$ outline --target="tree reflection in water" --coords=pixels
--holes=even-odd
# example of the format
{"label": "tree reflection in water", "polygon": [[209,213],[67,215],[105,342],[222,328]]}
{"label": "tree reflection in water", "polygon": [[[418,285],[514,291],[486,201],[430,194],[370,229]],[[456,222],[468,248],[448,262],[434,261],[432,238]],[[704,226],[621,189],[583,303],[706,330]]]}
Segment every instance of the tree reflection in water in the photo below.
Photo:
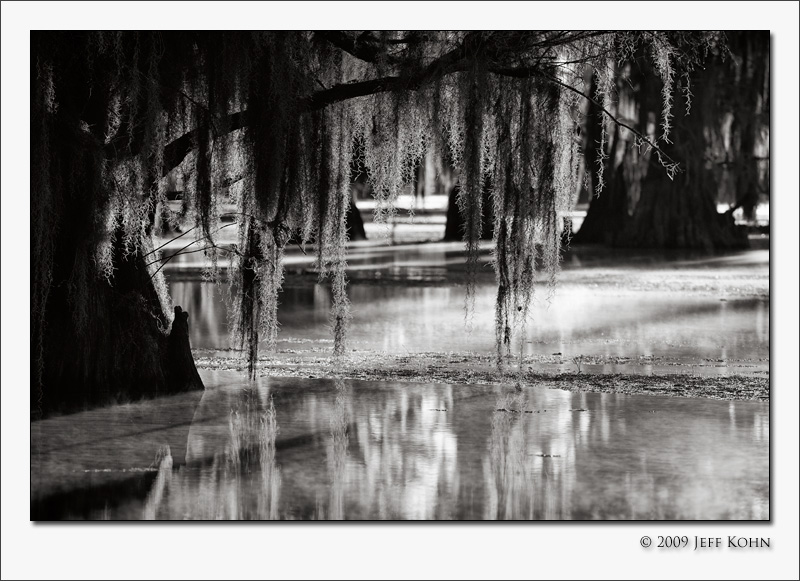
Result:
{"label": "tree reflection in water", "polygon": [[[155,473],[144,506],[122,516],[156,519],[532,519],[748,519],[769,517],[768,472],[769,408],[747,402],[716,402],[712,400],[620,396],[532,389],[510,395],[508,386],[480,387],[439,384],[391,384],[348,381],[263,379],[257,382],[228,383],[206,391],[191,424],[184,467],[164,448],[151,468]],[[276,406],[282,423],[279,434]]]}
{"label": "tree reflection in water", "polygon": [[[176,472],[172,471],[172,462],[168,446],[160,461],[158,475],[144,506],[144,519],[178,519],[185,518],[211,520],[228,519],[241,520],[275,520],[279,518],[278,510],[281,492],[281,471],[276,462],[276,439],[279,431],[274,404],[268,393],[253,389],[241,389],[236,408],[230,410],[227,426],[227,444],[218,447],[210,458],[201,454],[187,455],[187,465]],[[203,435],[207,440],[216,435],[207,431]]]}
{"label": "tree reflection in water", "polygon": [[386,397],[383,410],[375,409],[364,423],[369,430],[360,442],[365,458],[366,478],[361,481],[366,484],[364,492],[370,495],[370,485],[375,491],[371,495],[376,503],[374,514],[383,519],[451,519],[457,515],[458,467],[457,441],[446,412],[436,411],[442,409],[453,410],[452,386],[447,385],[432,393],[404,393],[394,401]]}
{"label": "tree reflection in water", "polygon": [[347,383],[341,380],[335,380],[336,397],[330,420],[331,428],[331,437],[327,452],[329,470],[331,486],[328,519],[333,520],[345,520],[345,485],[349,438],[348,433],[349,415],[349,408],[351,404],[351,392]]}
{"label": "tree reflection in water", "polygon": [[329,411],[330,433],[326,443],[329,491],[327,512],[318,506],[316,518],[343,519],[446,519],[455,517],[458,492],[458,474],[456,438],[443,410],[452,407],[452,386],[439,386],[430,393],[375,391],[370,398],[354,398],[350,382],[338,380],[336,384],[336,396]]}
{"label": "tree reflection in water", "polygon": [[165,444],[158,452],[154,464],[158,470],[155,480],[145,501],[143,520],[155,520],[158,507],[161,505],[165,491],[170,487],[172,481],[173,471],[173,460],[169,446]]}
{"label": "tree reflection in water", "polygon": [[522,413],[514,413],[525,409],[526,402],[523,395],[498,397],[497,412],[492,416],[489,457],[484,460],[484,471],[487,482],[487,501],[485,505],[484,519],[499,519],[524,518],[521,512],[527,504],[532,513],[533,486],[532,475],[526,462],[527,450],[527,439],[524,433],[524,424],[521,420]]}
{"label": "tree reflection in water", "polygon": [[[573,487],[568,468],[574,464],[574,443],[573,432],[568,429],[558,430],[559,437],[554,439],[552,429],[543,429],[537,422],[543,418],[542,410],[535,410],[525,394],[500,395],[497,401],[496,410],[492,418],[488,453],[483,460],[483,468],[486,491],[483,518],[494,520],[528,519],[571,519],[569,500]],[[556,420],[563,419],[570,423],[569,416],[556,415]]]}

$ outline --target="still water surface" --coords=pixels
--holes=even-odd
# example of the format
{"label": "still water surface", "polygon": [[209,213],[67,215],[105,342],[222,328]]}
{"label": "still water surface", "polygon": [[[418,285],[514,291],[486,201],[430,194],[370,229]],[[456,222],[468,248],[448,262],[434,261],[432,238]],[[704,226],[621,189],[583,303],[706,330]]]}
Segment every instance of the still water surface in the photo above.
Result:
{"label": "still water surface", "polygon": [[582,393],[532,388],[517,396],[507,387],[266,378],[250,383],[238,373],[202,371],[206,392],[102,409],[37,422],[32,425],[32,519],[769,519],[769,409],[766,403]]}
{"label": "still water surface", "polygon": [[[769,366],[769,251],[747,251],[718,256],[691,258],[680,255],[628,254],[621,256],[593,255],[585,251],[568,255],[557,291],[550,298],[544,284],[538,288],[522,352],[533,357],[563,356],[560,370],[574,370],[572,358],[582,356],[598,358],[584,366],[584,371],[608,373],[672,373],[686,371],[705,374],[766,373]],[[464,257],[457,245],[414,245],[403,247],[351,250],[348,294],[354,309],[348,335],[350,348],[398,354],[430,352],[467,352],[487,354],[494,352],[494,306],[497,288],[486,261],[478,282],[470,333],[465,331],[463,285],[457,284]],[[331,298],[329,287],[309,275],[287,279],[280,296],[278,350],[331,350],[330,314]],[[182,275],[180,260],[168,276],[172,300],[190,313],[190,338],[193,349],[227,349],[231,346],[225,297],[227,287],[197,280],[197,276]],[[200,254],[181,256],[191,266]],[[311,258],[302,256],[295,258],[307,266]],[[636,361],[648,357],[646,365]],[[437,281],[440,275],[451,282]]]}
{"label": "still water surface", "polygon": [[[508,387],[270,378],[250,382],[237,372],[200,370],[207,390],[52,418],[31,424],[31,518],[42,519],[769,519],[769,407],[768,403],[585,393],[533,388],[516,397]],[[692,373],[769,373],[769,312],[768,251],[753,251],[713,257],[585,254],[568,256],[556,296],[536,303],[523,351],[531,356],[561,354],[572,372],[571,356],[597,356],[602,363],[584,365],[586,372],[658,373],[685,370]],[[352,348],[398,354],[435,351],[493,352],[494,287],[490,274],[478,283],[472,334],[464,333],[463,287],[453,286],[464,260],[457,245],[429,245],[409,248],[351,250]],[[179,257],[166,268],[173,300],[189,312],[192,347],[217,350],[230,347],[223,288],[198,280],[194,254]],[[330,351],[329,289],[308,276],[289,278],[281,296],[279,350]],[[289,269],[309,267],[310,258],[295,254],[287,259]],[[640,356],[653,358],[654,364],[635,363]]]}

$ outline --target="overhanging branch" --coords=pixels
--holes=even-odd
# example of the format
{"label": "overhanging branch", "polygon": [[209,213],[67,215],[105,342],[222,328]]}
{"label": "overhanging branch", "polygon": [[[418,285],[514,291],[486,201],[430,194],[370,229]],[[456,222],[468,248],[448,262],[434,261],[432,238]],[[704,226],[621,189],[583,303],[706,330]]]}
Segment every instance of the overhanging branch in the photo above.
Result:
{"label": "overhanging branch", "polygon": [[365,33],[355,38],[345,32],[339,31],[316,31],[315,35],[327,41],[338,48],[365,62],[374,63],[381,61],[391,64],[396,64],[401,61],[394,56],[382,51],[375,38],[369,34]]}
{"label": "overhanging branch", "polygon": [[[409,90],[416,90],[449,74],[467,69],[471,58],[480,50],[482,35],[478,32],[472,32],[466,35],[461,45],[440,57],[418,72],[404,77],[390,76],[353,83],[345,83],[315,92],[301,101],[300,112],[309,112],[319,110],[332,104],[354,98],[388,91]],[[199,134],[207,128],[201,126],[173,141],[165,149],[162,176],[166,175],[174,168],[178,166],[193,148]],[[245,127],[248,122],[247,110],[228,116],[225,125],[230,132]]]}
{"label": "overhanging branch", "polygon": [[[300,100],[299,113],[316,111],[336,103],[359,97],[390,91],[417,90],[450,74],[468,70],[478,55],[485,56],[496,49],[491,37],[486,37],[482,32],[472,32],[467,34],[461,44],[416,72],[405,76],[389,76],[357,82],[339,84],[329,88],[320,90]],[[491,74],[519,78],[539,77],[556,84],[582,97],[591,103],[616,124],[630,131],[657,153],[665,166],[665,160],[677,168],[678,163],[646,136],[628,124],[620,120],[593,98],[537,66],[508,68],[495,66],[488,69]],[[202,125],[165,146],[162,177],[179,165],[194,147],[200,131],[208,130]],[[340,32],[322,32],[317,34],[348,52],[355,51],[364,56],[373,54],[365,49],[356,47],[353,39]],[[249,121],[248,111],[242,111],[228,116],[225,123],[229,132],[246,127]]]}

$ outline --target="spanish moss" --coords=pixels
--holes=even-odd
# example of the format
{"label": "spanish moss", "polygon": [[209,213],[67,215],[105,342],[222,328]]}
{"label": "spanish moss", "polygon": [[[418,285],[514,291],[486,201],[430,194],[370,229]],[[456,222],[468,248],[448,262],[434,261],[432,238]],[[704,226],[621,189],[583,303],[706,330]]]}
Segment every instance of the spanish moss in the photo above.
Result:
{"label": "spanish moss", "polygon": [[[231,310],[235,341],[254,376],[260,348],[275,348],[285,245],[316,245],[318,274],[332,289],[331,323],[335,355],[345,355],[351,314],[347,288],[347,213],[351,197],[353,154],[357,153],[376,198],[376,221],[391,219],[400,190],[412,182],[426,155],[450,161],[457,171],[467,268],[466,323],[472,317],[482,227],[485,190],[494,211],[494,266],[498,285],[495,327],[498,364],[527,326],[537,273],[543,272],[549,294],[556,284],[565,219],[574,202],[580,164],[575,135],[582,99],[593,99],[604,107],[599,154],[598,191],[602,186],[607,127],[619,122],[613,115],[617,63],[635,53],[648,53],[663,83],[662,134],[637,136],[673,175],[679,168],[658,146],[669,141],[673,92],[715,38],[707,34],[564,32],[385,32],[381,33],[289,32],[125,32],[105,33],[74,32],[32,36],[32,254],[32,345],[39,386],[43,384],[46,325],[54,284],[58,284],[79,341],[92,342],[91,311],[107,300],[99,298],[131,267],[142,267],[154,290],[138,307],[165,335],[174,315],[159,262],[163,258],[153,243],[156,215],[173,225],[191,224],[189,243],[204,251],[212,264],[208,277],[218,280],[217,257],[230,256]],[[231,249],[218,245],[224,204],[234,204],[239,242]],[[167,208],[166,181],[179,175],[186,185],[180,212]],[[56,272],[65,219],[69,220],[71,263]],[[601,79],[593,96],[583,84],[587,66]],[[679,88],[688,99],[691,90],[684,82]]]}

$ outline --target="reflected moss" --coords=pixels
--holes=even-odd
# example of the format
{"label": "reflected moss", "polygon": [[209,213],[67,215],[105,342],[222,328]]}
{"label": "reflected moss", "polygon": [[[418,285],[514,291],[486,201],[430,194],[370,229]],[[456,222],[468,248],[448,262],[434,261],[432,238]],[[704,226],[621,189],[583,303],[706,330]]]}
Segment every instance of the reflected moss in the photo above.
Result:
{"label": "reflected moss", "polygon": [[165,445],[160,448],[157,454],[154,464],[157,469],[157,474],[154,482],[145,500],[143,520],[156,520],[158,517],[158,512],[164,498],[165,492],[170,489],[173,475],[173,460],[169,446]]}
{"label": "reflected moss", "polygon": [[336,389],[336,397],[334,406],[331,413],[330,426],[331,431],[330,444],[327,452],[328,468],[331,482],[328,515],[328,519],[335,520],[345,520],[345,491],[346,469],[349,442],[348,425],[350,421],[349,412],[351,393],[346,383],[339,379],[335,383]]}
{"label": "reflected moss", "polygon": [[[230,411],[227,424],[227,443],[210,458],[196,458],[186,467],[173,472],[168,447],[164,459],[160,462],[158,474],[145,504],[144,518],[172,518],[255,520],[275,520],[280,518],[281,471],[276,462],[276,441],[279,430],[273,398],[254,389],[242,389],[236,409]],[[169,511],[159,511],[159,507],[165,495],[169,496]]]}
{"label": "reflected moss", "polygon": [[[91,504],[74,494],[60,500],[60,513],[42,503],[36,514],[77,518],[150,519],[662,519],[769,519],[769,406],[759,403],[578,393],[526,387],[520,394],[511,387],[289,379],[265,379],[253,383],[221,371],[204,394],[183,444],[169,431],[129,422],[143,411],[134,405],[125,415],[117,408],[43,421],[32,433],[37,440],[35,466],[47,466],[49,481],[83,482],[82,497],[92,498]],[[86,439],[87,426],[105,438]],[[126,417],[124,428],[108,435]],[[154,463],[151,451],[163,446]],[[187,449],[185,465],[181,465],[182,447]]]}

